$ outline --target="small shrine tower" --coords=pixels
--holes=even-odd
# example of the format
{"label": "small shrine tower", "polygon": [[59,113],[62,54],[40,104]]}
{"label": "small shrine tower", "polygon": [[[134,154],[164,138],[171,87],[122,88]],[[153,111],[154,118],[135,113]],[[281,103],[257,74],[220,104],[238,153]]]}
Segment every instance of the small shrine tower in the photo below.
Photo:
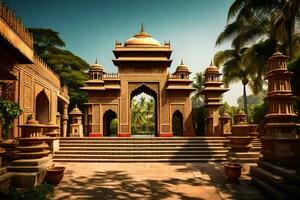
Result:
{"label": "small shrine tower", "polygon": [[205,106],[207,110],[207,116],[205,119],[205,136],[220,136],[223,134],[218,130],[220,130],[219,125],[219,107],[223,105],[224,104],[220,102],[222,94],[229,90],[230,89],[224,88],[222,88],[223,83],[220,79],[221,74],[218,70],[216,66],[211,65],[205,70],[205,73],[204,88],[201,93],[205,96]]}
{"label": "small shrine tower", "polygon": [[82,117],[82,113],[76,105],[75,107],[69,114],[71,117],[72,121],[70,125],[70,131],[71,129],[70,136],[71,137],[83,137],[83,132]]}
{"label": "small shrine tower", "polygon": [[277,51],[268,60],[268,65],[267,72],[265,77],[268,81],[268,91],[266,99],[268,103],[268,113],[265,117],[267,122],[265,126],[265,133],[262,139],[262,144],[263,146],[262,151],[265,161],[271,162],[275,164],[291,167],[300,165],[300,140],[296,132],[296,127],[295,118],[296,116],[294,108],[294,97],[292,93],[290,81],[293,73],[287,70],[287,65],[286,61],[288,57]]}

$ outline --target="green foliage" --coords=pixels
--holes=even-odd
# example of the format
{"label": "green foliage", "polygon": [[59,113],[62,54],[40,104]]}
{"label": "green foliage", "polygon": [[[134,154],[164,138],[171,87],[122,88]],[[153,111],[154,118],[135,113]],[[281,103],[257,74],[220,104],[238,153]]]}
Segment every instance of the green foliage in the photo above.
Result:
{"label": "green foliage", "polygon": [[202,72],[198,72],[193,79],[192,86],[195,89],[192,94],[192,102],[193,108],[195,108],[203,106],[203,98],[204,98],[201,92],[203,90],[204,86],[204,76]]}
{"label": "green foliage", "polygon": [[9,139],[10,132],[10,128],[11,130],[14,121],[22,112],[20,105],[14,102],[0,98],[0,121],[2,125],[3,129],[1,134],[3,138],[7,139],[8,137]]}
{"label": "green foliage", "polygon": [[131,117],[132,125],[131,129],[133,134],[154,134],[155,132],[155,101],[153,97],[149,98],[151,99],[147,99],[143,96],[138,99],[133,98],[135,99],[132,100],[131,109]]}
{"label": "green foliage", "polygon": [[33,34],[34,42],[34,47],[35,51],[59,76],[63,85],[66,84],[69,88],[70,104],[70,108],[74,107],[77,103],[79,108],[83,108],[83,103],[87,101],[87,96],[85,92],[81,91],[79,88],[85,85],[84,81],[88,80],[86,72],[90,66],[82,59],[71,52],[63,48],[65,45],[64,41],[59,37],[59,33],[54,31],[50,29],[36,29],[32,28],[28,30]]}
{"label": "green foliage", "polygon": [[116,118],[112,120],[110,124],[110,131],[111,135],[117,135],[118,127],[118,119]]}
{"label": "green foliage", "polygon": [[[263,91],[259,93],[256,95],[249,95],[247,96],[248,112],[248,121],[251,122],[253,121],[254,109],[258,106],[259,106],[264,103],[264,99],[266,96],[266,90],[263,90]],[[241,109],[243,109],[243,96],[240,96],[237,100],[238,106],[238,110]]]}
{"label": "green foliage", "polygon": [[45,183],[32,188],[30,188],[28,189],[23,192],[19,192],[14,188],[11,189],[9,194],[10,198],[8,199],[17,200],[50,200],[54,195],[54,187],[50,184]]}
{"label": "green foliage", "polygon": [[238,112],[239,108],[234,106],[231,106],[226,102],[221,106],[219,112],[221,117],[224,113],[228,113],[230,115],[232,122],[234,118],[234,115]]}

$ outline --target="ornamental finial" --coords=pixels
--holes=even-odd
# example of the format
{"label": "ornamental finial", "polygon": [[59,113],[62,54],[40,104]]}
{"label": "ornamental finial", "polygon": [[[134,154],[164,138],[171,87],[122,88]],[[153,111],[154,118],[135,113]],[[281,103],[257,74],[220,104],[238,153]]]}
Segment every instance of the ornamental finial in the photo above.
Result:
{"label": "ornamental finial", "polygon": [[181,58],[181,64],[179,65],[184,65],[183,58]]}
{"label": "ornamental finial", "polygon": [[141,32],[144,32],[144,24],[142,22],[141,27]]}

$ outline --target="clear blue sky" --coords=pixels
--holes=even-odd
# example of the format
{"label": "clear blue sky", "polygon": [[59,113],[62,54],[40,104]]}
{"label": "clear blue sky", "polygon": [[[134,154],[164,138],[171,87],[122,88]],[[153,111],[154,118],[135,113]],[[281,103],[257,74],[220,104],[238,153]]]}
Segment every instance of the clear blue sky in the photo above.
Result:
{"label": "clear blue sky", "polygon": [[[215,48],[215,40],[226,24],[227,11],[233,0],[6,0],[7,4],[16,11],[17,15],[22,17],[24,22],[27,27],[45,28],[50,28],[60,33],[60,35],[66,43],[66,48],[84,59],[89,63],[93,63],[97,57],[107,72],[116,72],[117,68],[112,64],[113,55],[112,50],[115,44],[115,40],[124,42],[140,30],[141,23],[145,24],[145,30],[160,42],[170,41],[173,51],[172,57],[173,61],[170,71],[173,72],[183,57],[185,63],[190,69],[194,73],[204,70],[210,63],[215,52],[225,48],[229,48],[228,44]],[[224,95],[224,100],[231,104],[236,104],[236,98],[242,95],[242,89],[241,85],[233,85],[230,92]]]}

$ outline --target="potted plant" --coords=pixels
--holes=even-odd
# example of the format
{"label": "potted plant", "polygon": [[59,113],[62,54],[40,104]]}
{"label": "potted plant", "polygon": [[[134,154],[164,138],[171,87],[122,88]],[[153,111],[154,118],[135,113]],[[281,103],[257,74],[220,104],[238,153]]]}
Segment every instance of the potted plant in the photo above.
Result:
{"label": "potted plant", "polygon": [[54,186],[58,185],[61,181],[63,177],[64,173],[65,167],[59,166],[57,167],[49,167],[46,171],[45,182],[52,184]]}
{"label": "potted plant", "polygon": [[239,163],[234,160],[235,159],[229,158],[229,162],[224,163],[224,167],[225,173],[227,177],[227,181],[233,183],[238,183],[239,179],[240,175],[241,177],[242,164]]}
{"label": "potted plant", "polygon": [[22,110],[19,104],[16,103],[2,98],[0,98],[0,121],[2,126],[1,137],[5,139],[8,139],[10,136],[10,131],[13,125],[14,120],[22,113]]}

